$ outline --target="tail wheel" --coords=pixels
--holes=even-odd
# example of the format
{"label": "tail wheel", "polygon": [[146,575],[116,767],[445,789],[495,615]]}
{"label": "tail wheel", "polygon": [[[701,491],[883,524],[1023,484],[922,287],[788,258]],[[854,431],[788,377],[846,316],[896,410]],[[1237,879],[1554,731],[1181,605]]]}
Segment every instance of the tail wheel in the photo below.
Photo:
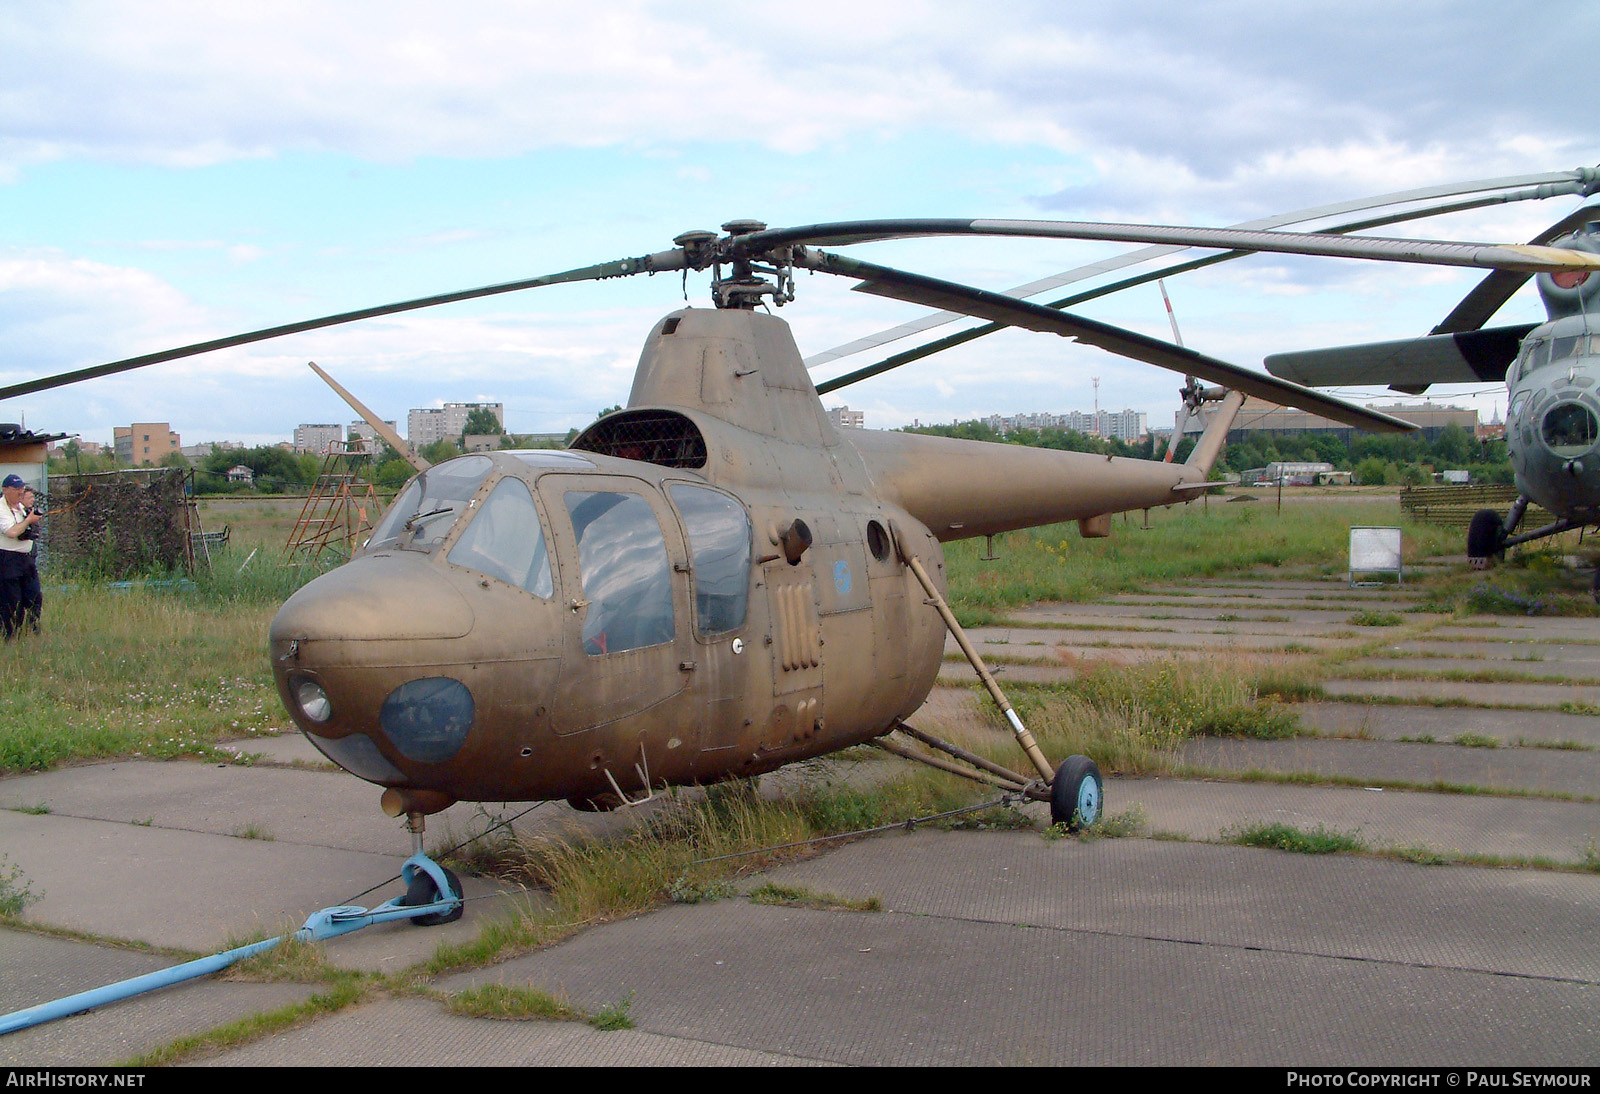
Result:
{"label": "tail wheel", "polygon": [[1475,569],[1488,569],[1496,558],[1503,557],[1506,535],[1504,523],[1500,515],[1493,510],[1483,509],[1474,514],[1468,529],[1466,551],[1469,563]]}
{"label": "tail wheel", "polygon": [[1053,824],[1064,825],[1072,832],[1095,823],[1100,819],[1103,809],[1103,782],[1099,769],[1093,760],[1084,755],[1074,755],[1065,760],[1058,769],[1051,786],[1051,815]]}

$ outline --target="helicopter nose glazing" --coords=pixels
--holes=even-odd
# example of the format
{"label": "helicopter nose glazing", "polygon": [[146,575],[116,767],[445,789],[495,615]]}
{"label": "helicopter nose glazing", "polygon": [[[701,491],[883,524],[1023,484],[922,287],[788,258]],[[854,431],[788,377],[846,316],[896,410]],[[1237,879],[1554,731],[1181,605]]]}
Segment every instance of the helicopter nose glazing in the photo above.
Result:
{"label": "helicopter nose glazing", "polygon": [[392,691],[385,699],[380,709],[379,724],[385,736],[407,759],[420,763],[443,763],[455,757],[465,742],[474,720],[475,704],[470,690],[460,681],[447,677],[428,677],[407,682]]}
{"label": "helicopter nose glazing", "polygon": [[1541,423],[1541,437],[1549,450],[1555,457],[1570,460],[1588,454],[1600,437],[1600,423],[1594,411],[1579,401],[1557,402],[1546,412]]}
{"label": "helicopter nose glazing", "polygon": [[455,758],[467,741],[477,713],[472,691],[444,666],[457,658],[450,645],[474,630],[474,611],[450,580],[424,556],[395,552],[360,558],[309,583],[282,606],[270,629],[274,666],[285,705],[310,740],[335,763],[368,781],[390,786],[406,784],[406,775],[391,757],[420,764],[443,764]]}
{"label": "helicopter nose glazing", "polygon": [[487,457],[467,457],[436,466],[406,489],[380,523],[366,549],[346,565],[315,579],[284,603],[271,627],[272,660],[281,698],[297,725],[320,751],[352,774],[400,793],[402,810],[432,812],[458,799],[503,800],[542,789],[552,730],[552,710],[566,639],[567,607],[555,597],[554,571],[532,492],[517,475],[486,476]]}

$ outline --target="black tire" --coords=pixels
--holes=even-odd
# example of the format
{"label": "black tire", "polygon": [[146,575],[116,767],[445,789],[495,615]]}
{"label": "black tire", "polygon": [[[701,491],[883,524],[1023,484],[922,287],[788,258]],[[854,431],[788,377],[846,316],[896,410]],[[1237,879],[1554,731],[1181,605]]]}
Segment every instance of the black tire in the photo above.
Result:
{"label": "black tire", "polygon": [[[464,894],[458,877],[449,869],[441,867],[457,903],[454,908],[448,911],[413,917],[410,922],[417,926],[431,926],[444,924],[460,919],[464,912],[464,904],[460,899]],[[402,906],[411,907],[433,903],[442,898],[433,879],[425,870],[417,869],[401,902]]]}
{"label": "black tire", "polygon": [[1506,534],[1503,520],[1497,512],[1485,508],[1474,514],[1467,533],[1466,550],[1469,563],[1475,568],[1482,569],[1488,568],[1492,560],[1503,556]]}
{"label": "black tire", "polygon": [[1065,760],[1058,769],[1051,787],[1051,814],[1053,823],[1066,826],[1069,831],[1077,831],[1098,821],[1103,813],[1104,799],[1103,782],[1099,769],[1093,760],[1084,755],[1074,755]]}

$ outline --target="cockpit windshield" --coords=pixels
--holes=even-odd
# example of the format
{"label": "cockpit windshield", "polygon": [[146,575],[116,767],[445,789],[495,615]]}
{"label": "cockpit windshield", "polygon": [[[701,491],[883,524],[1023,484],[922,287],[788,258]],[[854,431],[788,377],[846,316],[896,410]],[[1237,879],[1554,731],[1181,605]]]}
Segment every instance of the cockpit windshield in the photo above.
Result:
{"label": "cockpit windshield", "polygon": [[1517,374],[1522,375],[1545,366],[1584,357],[1600,355],[1600,335],[1583,334],[1553,337],[1533,342],[1524,350]]}
{"label": "cockpit windshield", "polygon": [[537,510],[528,487],[521,479],[507,476],[496,484],[446,557],[450,563],[468,568],[547,599],[553,595],[553,581],[548,554]]}
{"label": "cockpit windshield", "polygon": [[407,549],[430,550],[437,545],[465,512],[467,505],[493,467],[493,461],[485,456],[465,456],[436,465],[422,473],[401,493],[375,530],[368,544],[368,550],[397,547]]}

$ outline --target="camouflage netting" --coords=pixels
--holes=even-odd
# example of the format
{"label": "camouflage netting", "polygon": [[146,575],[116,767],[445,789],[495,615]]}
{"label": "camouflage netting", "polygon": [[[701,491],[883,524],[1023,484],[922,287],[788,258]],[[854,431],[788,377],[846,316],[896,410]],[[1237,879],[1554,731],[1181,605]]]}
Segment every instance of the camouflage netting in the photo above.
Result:
{"label": "camouflage netting", "polygon": [[41,561],[54,570],[90,570],[115,578],[193,567],[190,531],[194,522],[190,501],[192,472],[186,469],[159,469],[50,477],[48,506],[42,541]]}

